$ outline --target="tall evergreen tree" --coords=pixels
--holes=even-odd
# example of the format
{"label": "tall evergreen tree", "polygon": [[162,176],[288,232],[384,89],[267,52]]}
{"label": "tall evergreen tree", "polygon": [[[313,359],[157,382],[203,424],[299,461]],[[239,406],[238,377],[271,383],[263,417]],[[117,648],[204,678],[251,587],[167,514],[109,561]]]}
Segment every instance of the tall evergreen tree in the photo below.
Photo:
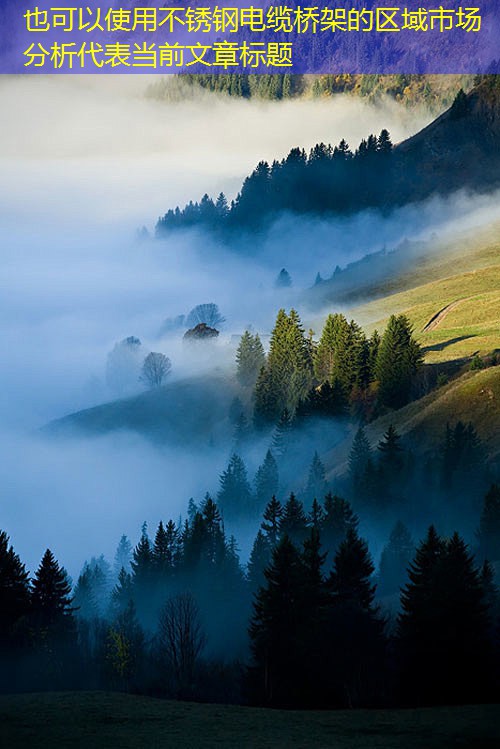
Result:
{"label": "tall evergreen tree", "polygon": [[268,450],[262,464],[257,470],[255,478],[255,486],[256,504],[258,509],[264,508],[271,498],[278,493],[279,483],[279,477],[278,466],[271,450]]}
{"label": "tall evergreen tree", "polygon": [[154,565],[153,548],[147,533],[147,527],[145,522],[142,527],[141,537],[139,542],[133,552],[133,560],[131,564],[133,585],[136,591],[136,600],[145,601],[149,595],[154,581]]}
{"label": "tall evergreen tree", "polygon": [[220,486],[217,498],[217,502],[227,519],[239,518],[251,515],[253,513],[254,507],[251,490],[248,480],[246,468],[244,462],[240,456],[233,454],[230,459],[227,469],[220,475]]}
{"label": "tall evergreen tree", "polygon": [[265,584],[265,577],[264,573],[271,560],[272,548],[268,537],[259,529],[253,544],[248,564],[248,579],[252,592],[256,592],[261,587]]}
{"label": "tall evergreen tree", "polygon": [[34,684],[39,688],[61,688],[67,685],[74,685],[74,680],[78,672],[78,661],[76,655],[76,624],[73,611],[70,580],[64,568],[60,566],[51,551],[47,549],[35,574],[32,584],[32,616],[35,652],[38,658],[33,673]]}
{"label": "tall evergreen tree", "polygon": [[488,687],[488,616],[480,574],[463,540],[456,534],[447,542],[440,538],[431,526],[426,538],[419,546],[409,572],[409,582],[403,590],[401,598],[402,611],[398,622],[402,665],[402,684],[406,695],[419,704],[442,702],[481,700]]}
{"label": "tall evergreen tree", "polygon": [[246,386],[254,386],[260,371],[265,364],[265,353],[259,335],[253,335],[247,330],[242,336],[236,353],[237,371],[237,378],[241,385]]}
{"label": "tall evergreen tree", "polygon": [[115,579],[117,579],[122,568],[125,569],[125,572],[130,573],[131,569],[132,555],[132,546],[127,536],[123,534],[120,539],[115,553],[113,570]]}
{"label": "tall evergreen tree", "polygon": [[283,515],[283,507],[273,494],[273,496],[266,506],[263,515],[263,520],[261,524],[261,527],[272,549],[276,547],[279,539],[281,519]]}
{"label": "tall evergreen tree", "polygon": [[59,565],[51,551],[47,549],[35,574],[32,585],[32,604],[33,618],[37,628],[41,632],[48,633],[48,637],[63,638],[73,635],[75,629],[72,604],[71,584],[65,569]]}
{"label": "tall evergreen tree", "polygon": [[284,506],[280,522],[280,532],[282,536],[286,536],[300,548],[307,534],[307,518],[304,512],[303,505],[292,492],[288,500]]}
{"label": "tall evergreen tree", "polygon": [[332,570],[326,583],[331,597],[328,619],[328,625],[332,635],[327,655],[329,670],[333,676],[331,683],[333,698],[336,704],[350,707],[373,703],[380,698],[383,687],[384,658],[385,654],[384,622],[374,604],[375,588],[373,581],[374,566],[365,541],[359,537],[356,530],[350,527],[335,553]]}
{"label": "tall evergreen tree", "polygon": [[352,487],[354,496],[364,498],[367,492],[367,471],[371,458],[371,449],[363,427],[359,427],[356,433],[350,450],[348,463],[349,465],[349,477]]}
{"label": "tall evergreen tree", "polygon": [[[30,598],[29,575],[20,559],[9,542],[9,538],[5,531],[0,531],[0,658],[5,659],[8,654],[21,647],[26,642],[27,628],[27,619],[30,608]],[[0,684],[2,680],[0,676]]]}
{"label": "tall evergreen tree", "polygon": [[285,458],[288,454],[290,450],[292,439],[292,421],[289,410],[285,409],[281,415],[276,427],[273,437],[272,444],[273,452],[281,459]]}
{"label": "tall evergreen tree", "polygon": [[254,612],[250,625],[250,633],[253,662],[251,670],[251,681],[254,695],[258,701],[277,706],[289,706],[296,705],[301,691],[300,679],[303,671],[299,645],[303,631],[305,612],[302,604],[304,585],[304,568],[301,556],[289,538],[285,535],[273,553],[271,563],[265,572],[266,585],[259,589],[254,605]]}
{"label": "tall evergreen tree", "polygon": [[391,315],[379,345],[375,368],[375,374],[379,384],[379,398],[382,405],[394,408],[399,408],[407,403],[410,398],[413,378],[424,359],[420,346],[414,338],[411,325],[406,315]]}

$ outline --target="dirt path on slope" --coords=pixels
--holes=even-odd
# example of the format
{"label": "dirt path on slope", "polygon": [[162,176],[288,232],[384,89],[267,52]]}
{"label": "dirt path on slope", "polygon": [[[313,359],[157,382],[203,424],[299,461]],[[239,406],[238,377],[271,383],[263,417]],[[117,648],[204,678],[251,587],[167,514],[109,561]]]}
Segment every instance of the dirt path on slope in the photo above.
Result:
{"label": "dirt path on slope", "polygon": [[459,299],[449,304],[436,313],[423,328],[422,332],[428,332],[433,330],[437,328],[450,312],[456,308],[459,304],[467,300],[473,298],[471,297]]}

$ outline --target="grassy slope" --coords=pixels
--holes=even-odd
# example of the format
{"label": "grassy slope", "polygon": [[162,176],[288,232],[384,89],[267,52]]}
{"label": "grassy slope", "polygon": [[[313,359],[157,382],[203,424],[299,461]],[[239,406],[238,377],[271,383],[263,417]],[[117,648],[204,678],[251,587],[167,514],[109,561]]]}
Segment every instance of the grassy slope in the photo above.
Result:
{"label": "grassy slope", "polygon": [[[368,439],[373,447],[379,442],[389,425],[393,424],[409,446],[417,452],[435,448],[442,443],[446,422],[454,424],[459,420],[466,422],[472,421],[492,460],[498,462],[500,457],[500,366],[474,372],[469,372],[414,402],[395,412],[390,412],[367,425],[365,429]],[[350,435],[341,443],[324,456],[330,479],[345,472],[355,430],[353,428]]]}
{"label": "grassy slope", "polygon": [[[376,328],[382,330],[390,314],[402,312],[407,314],[414,326],[415,332],[422,346],[426,348],[426,361],[432,363],[470,356],[476,352],[487,353],[500,346],[500,224],[494,223],[481,229],[468,232],[454,238],[453,242],[441,242],[415,262],[399,277],[389,279],[370,291],[379,298],[350,310],[349,314],[369,330]],[[457,303],[432,330],[424,331],[425,326],[445,306]]]}
{"label": "grassy slope", "polygon": [[79,430],[90,433],[100,434],[116,430],[130,430],[138,432],[158,442],[192,443],[194,434],[200,446],[206,445],[222,433],[228,428],[225,422],[230,404],[234,394],[230,383],[223,376],[205,374],[198,377],[188,378],[139,395],[90,408],[54,421],[44,428],[45,432],[54,436],[66,436],[74,430]]}
{"label": "grassy slope", "polygon": [[[458,237],[451,243],[442,243],[416,263],[400,278],[387,280],[384,288],[377,287],[373,292],[386,294],[372,301],[349,310],[349,315],[361,323],[368,332],[376,328],[382,331],[390,314],[404,312],[414,325],[416,336],[424,348],[426,362],[436,364],[470,356],[477,352],[484,354],[500,347],[500,225],[492,224]],[[392,412],[372,422],[366,429],[368,438],[373,446],[380,440],[391,422],[414,448],[432,448],[442,441],[445,422],[455,423],[459,419],[473,422],[493,459],[499,460],[500,449],[500,366],[476,372],[469,372],[397,412]],[[345,441],[329,452],[325,459],[331,475],[344,473],[352,440],[351,434]],[[424,331],[425,326],[443,308],[457,302],[432,330]],[[316,321],[316,330],[320,329],[322,321]]]}
{"label": "grassy slope", "polygon": [[453,746],[462,749],[492,749],[500,743],[500,707],[494,705],[396,711],[289,712],[239,707],[170,702],[128,695],[95,692],[91,693],[42,694],[0,697],[0,745],[9,749],[122,749],[177,749],[183,746],[187,749],[237,748],[242,749],[308,749],[312,747],[328,749],[448,749]]}

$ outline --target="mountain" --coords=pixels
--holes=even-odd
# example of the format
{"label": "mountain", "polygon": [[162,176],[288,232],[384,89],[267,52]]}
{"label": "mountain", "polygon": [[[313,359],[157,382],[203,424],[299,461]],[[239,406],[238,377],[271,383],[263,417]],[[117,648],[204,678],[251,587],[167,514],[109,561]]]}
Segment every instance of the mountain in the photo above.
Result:
{"label": "mountain", "polygon": [[500,83],[497,76],[484,76],[469,94],[460,91],[449,109],[418,134],[394,147],[386,130],[361,142],[354,153],[344,139],[335,147],[319,143],[307,154],[303,149],[295,148],[281,162],[260,162],[250,176],[246,178],[236,199],[229,207],[222,193],[215,203],[207,194],[199,203],[190,203],[183,209],[169,210],[157,223],[157,237],[175,230],[195,227],[210,230],[237,242],[241,234],[265,230],[273,220],[285,213],[320,216],[347,215],[371,208],[387,211],[402,205],[423,200],[434,194],[448,194],[464,188],[480,191],[492,190],[500,184]]}

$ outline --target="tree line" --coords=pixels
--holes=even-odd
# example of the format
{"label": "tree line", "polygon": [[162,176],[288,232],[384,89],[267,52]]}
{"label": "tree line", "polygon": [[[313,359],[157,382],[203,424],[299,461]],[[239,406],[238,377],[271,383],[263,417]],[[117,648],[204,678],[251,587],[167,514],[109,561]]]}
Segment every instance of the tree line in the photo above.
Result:
{"label": "tree line", "polygon": [[411,325],[406,315],[391,315],[382,336],[375,330],[369,338],[353,319],[349,322],[342,313],[328,314],[318,343],[313,338],[313,330],[306,335],[298,314],[293,308],[288,315],[283,308],[278,313],[271,337],[269,351],[266,357],[259,336],[246,331],[242,337],[236,355],[238,382],[245,387],[254,386],[254,425],[258,427],[275,423],[285,416],[300,421],[313,415],[342,417],[350,413],[365,420],[386,409],[397,409],[408,403],[417,392],[415,385],[424,358],[421,349],[413,334]]}
{"label": "tree line", "polygon": [[[112,688],[182,698],[241,702],[290,707],[342,707],[457,703],[498,699],[500,639],[499,598],[491,562],[500,559],[500,487],[493,484],[485,496],[478,529],[477,562],[461,535],[443,536],[431,525],[418,545],[402,522],[396,523],[381,556],[377,574],[367,542],[360,533],[360,519],[348,500],[328,492],[321,503],[314,498],[309,509],[292,493],[284,503],[274,496],[266,504],[246,568],[240,562],[235,539],[227,535],[220,509],[208,494],[199,506],[191,501],[184,522],[160,522],[152,541],[144,525],[135,549],[123,535],[117,549],[114,574],[102,556],[85,564],[75,586],[49,549],[32,578],[4,532],[0,532],[0,637],[3,690],[82,688]],[[396,614],[385,602],[400,595]]]}
{"label": "tree line", "polygon": [[172,230],[199,227],[221,232],[261,229],[266,226],[271,218],[282,212],[309,213],[320,215],[327,213],[348,213],[354,210],[384,205],[391,180],[393,146],[389,132],[384,128],[378,136],[373,134],[362,140],[354,153],[343,138],[337,146],[318,142],[307,155],[304,149],[293,148],[286,157],[271,164],[262,160],[245,180],[236,198],[229,204],[223,192],[214,201],[206,193],[199,202],[190,202],[183,208],[170,209],[156,224],[156,235],[160,237]]}

